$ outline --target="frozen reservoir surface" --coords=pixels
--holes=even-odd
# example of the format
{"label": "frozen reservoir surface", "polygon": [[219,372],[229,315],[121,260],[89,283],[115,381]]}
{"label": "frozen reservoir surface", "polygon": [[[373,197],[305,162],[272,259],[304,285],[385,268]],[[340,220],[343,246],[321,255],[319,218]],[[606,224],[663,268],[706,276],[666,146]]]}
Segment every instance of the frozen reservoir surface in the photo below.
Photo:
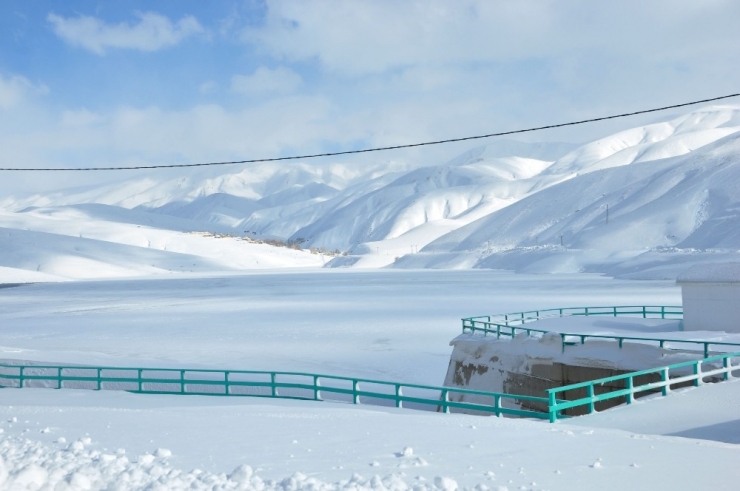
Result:
{"label": "frozen reservoir surface", "polygon": [[[17,489],[219,489],[457,489],[653,489],[734,489],[740,477],[740,447],[731,439],[695,440],[709,435],[695,429],[731,421],[731,416],[696,415],[665,429],[628,416],[631,410],[682,400],[682,393],[622,410],[625,422],[595,429],[571,422],[552,425],[543,422],[326,403],[219,397],[138,395],[120,392],[35,389],[0,389],[4,400],[0,412],[0,488]],[[578,305],[677,305],[681,294],[672,281],[622,281],[594,275],[516,275],[491,271],[331,271],[264,272],[234,275],[63,282],[0,289],[1,357],[5,359],[103,365],[292,370],[441,385],[452,352],[448,342],[461,332],[460,317]],[[705,389],[713,390],[719,407],[732,412],[737,407],[719,384],[685,392],[699,397]]]}
{"label": "frozen reservoir surface", "polygon": [[233,275],[110,280],[36,284],[0,290],[0,321],[4,333],[0,341],[0,358],[99,365],[303,371],[438,385],[443,382],[451,351],[449,341],[461,333],[461,318],[477,315],[577,305],[679,305],[681,292],[672,281],[622,281],[596,275],[563,274],[543,275],[520,275],[484,270],[448,271],[358,270],[280,271]]}

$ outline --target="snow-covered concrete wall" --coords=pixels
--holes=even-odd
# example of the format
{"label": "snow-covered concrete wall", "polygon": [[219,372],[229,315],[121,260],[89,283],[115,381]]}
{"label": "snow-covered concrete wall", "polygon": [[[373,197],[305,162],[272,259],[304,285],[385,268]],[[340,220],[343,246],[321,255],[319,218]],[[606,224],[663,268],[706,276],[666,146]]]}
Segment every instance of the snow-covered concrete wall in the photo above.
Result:
{"label": "snow-covered concrete wall", "polygon": [[684,315],[683,325],[685,330],[695,331],[700,330],[711,331],[740,332],[740,263],[724,263],[720,264],[697,265],[679,276],[676,283],[682,287],[682,299]]}
{"label": "snow-covered concrete wall", "polygon": [[[546,397],[546,389],[617,375],[628,372],[664,366],[702,358],[701,352],[687,352],[661,348],[656,345],[626,342],[621,349],[617,341],[591,340],[584,344],[569,345],[563,350],[560,334],[549,333],[539,337],[528,337],[523,333],[512,339],[501,339],[465,334],[458,336],[450,342],[453,348],[444,385],[477,390]],[[452,394],[452,400],[488,404],[484,396]],[[602,410],[624,402],[620,398],[597,404],[597,409]],[[621,383],[611,386],[596,387],[596,394],[625,388]],[[522,407],[537,410],[546,410],[536,404],[520,403]],[[585,396],[585,392],[577,394],[564,394],[567,400]],[[657,374],[654,381],[647,376],[635,382],[639,384],[657,381]],[[511,401],[503,401],[504,407],[514,407]]]}

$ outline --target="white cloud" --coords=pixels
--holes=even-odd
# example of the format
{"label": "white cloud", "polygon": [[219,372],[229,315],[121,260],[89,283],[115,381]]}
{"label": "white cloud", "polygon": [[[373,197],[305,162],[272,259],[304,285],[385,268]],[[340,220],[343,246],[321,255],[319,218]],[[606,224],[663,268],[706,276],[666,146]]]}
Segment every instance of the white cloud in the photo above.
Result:
{"label": "white cloud", "polygon": [[26,78],[18,75],[12,75],[5,77],[0,73],[0,109],[7,109],[20,105],[30,94],[42,95],[48,93],[48,88],[43,85],[35,85]]}
{"label": "white cloud", "polygon": [[94,125],[102,122],[105,119],[100,115],[85,108],[83,108],[76,110],[66,110],[62,112],[61,119],[61,123],[63,127],[84,127]]}
{"label": "white cloud", "polygon": [[64,18],[52,13],[47,16],[47,20],[53,25],[54,31],[58,36],[71,45],[83,48],[100,55],[104,55],[107,48],[133,49],[152,52],[176,45],[186,38],[206,31],[194,16],[186,16],[174,23],[164,16],[153,12],[137,13],[140,22],[132,25],[128,23],[108,24],[102,20],[91,16],[80,16],[76,18]]}
{"label": "white cloud", "polygon": [[199,92],[202,94],[209,94],[214,92],[219,89],[218,88],[219,86],[217,82],[212,80],[210,80],[203,83],[199,86]]}
{"label": "white cloud", "polygon": [[285,67],[279,67],[272,69],[265,67],[260,67],[251,75],[233,75],[231,82],[231,91],[244,94],[261,94],[270,92],[279,93],[288,93],[293,92],[299,88],[303,82],[301,76],[290,69]]}
{"label": "white cloud", "polygon": [[740,12],[740,2],[728,0],[697,2],[690,0],[621,0],[617,2],[594,2],[590,0],[432,0],[399,2],[395,0],[354,1],[349,0],[268,0],[266,22],[262,26],[245,28],[243,39],[276,57],[289,60],[317,60],[326,68],[334,72],[352,75],[379,73],[395,68],[424,64],[450,64],[508,62],[520,60],[539,60],[587,53],[592,61],[594,57],[626,56],[641,60],[671,62],[715,49],[718,55],[736,40],[734,22]]}

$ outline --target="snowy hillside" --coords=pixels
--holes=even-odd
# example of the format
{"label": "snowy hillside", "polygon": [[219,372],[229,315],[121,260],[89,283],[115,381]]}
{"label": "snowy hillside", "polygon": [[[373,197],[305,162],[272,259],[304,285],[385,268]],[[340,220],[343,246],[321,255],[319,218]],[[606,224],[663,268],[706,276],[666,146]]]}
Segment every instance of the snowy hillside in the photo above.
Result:
{"label": "snowy hillside", "polygon": [[[198,270],[239,270],[257,267],[329,266],[338,267],[476,267],[539,271],[597,271],[611,274],[671,276],[687,262],[724,258],[740,249],[736,224],[738,204],[735,157],[740,151],[735,136],[740,128],[740,106],[713,106],[667,121],[631,129],[579,146],[560,143],[526,143],[497,139],[470,150],[448,162],[412,167],[402,162],[276,162],[242,166],[168,170],[148,173],[116,183],[26,197],[6,197],[0,201],[0,237],[5,237],[0,266],[72,278]],[[298,242],[303,247],[346,253],[333,259],[303,252],[231,239],[215,239],[188,232],[206,232]]]}
{"label": "snowy hillside", "polygon": [[670,276],[687,267],[685,262],[705,258],[717,260],[738,252],[740,237],[737,227],[740,207],[740,135],[733,134],[684,156],[601,170],[578,176],[544,190],[443,237],[432,243],[418,256],[404,261],[418,267],[423,261],[428,268],[440,261],[466,261],[473,266],[533,271],[605,271],[616,275],[654,268],[657,276]]}
{"label": "snowy hillside", "polygon": [[104,205],[95,204],[31,209],[18,213],[0,212],[0,278],[2,282],[46,281],[56,279],[80,279],[188,272],[205,272],[288,267],[321,267],[326,259],[308,252],[247,242],[234,237],[219,237],[193,232],[201,229],[201,224],[187,220]]}

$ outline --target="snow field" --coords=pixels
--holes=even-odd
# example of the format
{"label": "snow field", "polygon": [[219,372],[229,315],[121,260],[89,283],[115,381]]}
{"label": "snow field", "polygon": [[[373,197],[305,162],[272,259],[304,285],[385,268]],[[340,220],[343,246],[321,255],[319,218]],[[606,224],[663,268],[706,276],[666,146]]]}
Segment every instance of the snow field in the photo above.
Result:
{"label": "snow field", "polygon": [[[179,489],[330,489],[528,489],[533,490],[650,489],[658,481],[663,489],[729,489],[737,480],[737,445],[520,420],[327,403],[215,397],[138,395],[121,392],[36,389],[1,389],[5,406],[0,407],[0,455],[8,472],[4,486],[28,489],[33,478],[46,489]],[[0,357],[6,359],[133,366],[294,370],[440,385],[447,369],[451,340],[460,333],[460,316],[576,305],[677,304],[681,294],[672,281],[618,281],[593,275],[517,275],[492,271],[368,271],[353,270],[279,271],[236,275],[88,281],[30,285],[0,289],[0,319],[4,334]],[[701,420],[675,417],[671,432],[697,430]],[[728,415],[718,415],[709,423],[727,421]]]}
{"label": "snow field", "polygon": [[651,396],[638,400],[629,406],[621,406],[608,411],[574,419],[572,424],[597,428],[612,428],[641,433],[650,433],[711,440],[740,445],[740,421],[735,410],[740,402],[740,381],[732,380],[714,384],[707,384],[697,388],[690,388],[674,391],[669,397]]}
{"label": "snow field", "polygon": [[39,389],[7,390],[8,407],[0,408],[0,454],[7,470],[6,487],[14,480],[23,484],[15,489],[34,489],[28,483],[35,479],[42,489],[278,489],[361,489],[384,490],[430,489],[589,490],[653,489],[657,481],[662,489],[732,489],[740,473],[736,465],[738,446],[683,438],[643,435],[622,431],[532,421],[369,408],[325,403],[169,396],[142,396],[128,393]]}

